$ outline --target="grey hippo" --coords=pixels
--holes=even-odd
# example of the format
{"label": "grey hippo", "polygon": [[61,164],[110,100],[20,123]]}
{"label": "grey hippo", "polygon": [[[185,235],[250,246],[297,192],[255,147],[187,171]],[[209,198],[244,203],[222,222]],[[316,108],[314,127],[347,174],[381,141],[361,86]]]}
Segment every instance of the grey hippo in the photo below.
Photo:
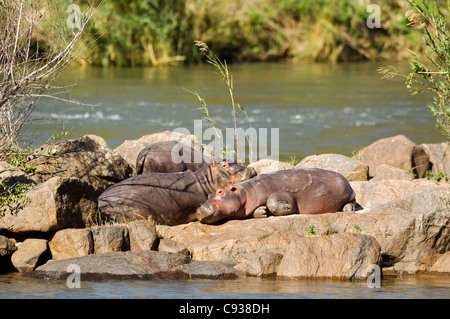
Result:
{"label": "grey hippo", "polygon": [[208,195],[229,183],[234,183],[246,180],[255,176],[256,172],[253,168],[249,168],[233,163],[222,162],[218,163],[212,159],[210,164],[205,165],[194,173],[190,170],[176,173],[153,173],[141,174],[122,181],[110,187],[103,192],[98,199],[99,210],[105,215],[115,220],[122,221],[152,218],[156,223],[168,225],[176,225],[190,222],[196,220],[196,211],[207,199]]}
{"label": "grey hippo", "polygon": [[208,200],[198,209],[197,216],[199,221],[210,224],[225,219],[242,219],[254,213],[254,217],[263,217],[269,214],[277,216],[292,214],[315,214],[334,213],[342,210],[346,212],[355,211],[355,194],[348,181],[340,173],[319,169],[290,169],[268,174],[263,174],[245,182],[221,188],[209,196]]}
{"label": "grey hippo", "polygon": [[136,159],[136,170],[137,174],[153,172],[170,173],[186,171],[187,170],[196,171],[205,165],[211,162],[210,158],[199,151],[194,149],[189,146],[179,142],[173,141],[167,141],[154,143],[141,150]]}

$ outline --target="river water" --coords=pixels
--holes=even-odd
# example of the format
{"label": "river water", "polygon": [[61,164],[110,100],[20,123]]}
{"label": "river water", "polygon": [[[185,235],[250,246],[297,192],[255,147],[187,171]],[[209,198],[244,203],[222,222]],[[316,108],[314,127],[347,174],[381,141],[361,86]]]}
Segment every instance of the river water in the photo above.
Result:
{"label": "river water", "polygon": [[[274,63],[270,64],[242,64],[229,66],[234,82],[234,98],[247,111],[248,119],[241,112],[237,113],[237,126],[246,129],[249,121],[261,139],[266,128],[270,156],[278,147],[280,160],[301,159],[308,155],[324,153],[339,153],[348,155],[380,138],[401,134],[405,135],[416,143],[437,142],[444,140],[435,126],[434,118],[426,105],[433,99],[428,95],[410,96],[401,80],[384,80],[376,70],[384,64],[375,63],[323,64],[304,64]],[[234,128],[231,104],[226,85],[209,65],[177,68],[133,68],[129,69],[71,68],[62,75],[59,85],[77,84],[71,92],[59,96],[97,105],[87,106],[70,104],[57,100],[41,99],[24,130],[23,142],[38,146],[45,142],[54,134],[67,131],[70,138],[78,138],[86,134],[101,135],[113,149],[127,139],[136,139],[146,134],[182,128],[199,137],[206,145],[211,142],[206,133],[209,123],[203,120],[201,130],[196,130],[194,123],[202,118],[197,97],[187,91],[197,91],[206,102],[212,119],[218,128],[225,134],[227,128]],[[278,141],[276,146],[271,139],[277,132],[271,129],[278,129]],[[401,71],[408,72],[407,65],[397,65]],[[225,139],[226,144],[233,145],[233,139]],[[257,159],[264,157],[259,153]]]}
{"label": "river water", "polygon": [[[436,128],[434,119],[426,105],[432,100],[428,95],[409,96],[403,82],[398,80],[383,80],[376,70],[383,65],[378,63],[320,64],[302,64],[276,63],[270,64],[247,64],[233,65],[229,68],[233,76],[236,102],[245,108],[252,128],[279,129],[278,146],[281,160],[301,159],[308,155],[333,152],[347,155],[381,138],[403,133],[416,143],[439,142],[444,140]],[[68,138],[78,138],[87,133],[102,136],[113,149],[127,139],[136,139],[146,134],[179,128],[185,128],[194,134],[194,122],[202,117],[197,98],[186,90],[196,90],[206,101],[212,119],[220,130],[234,126],[227,88],[221,78],[208,66],[174,68],[136,68],[130,69],[70,68],[61,77],[59,85],[77,84],[72,91],[59,96],[97,105],[93,106],[75,105],[52,99],[42,99],[23,130],[22,143],[38,146],[50,139],[53,134],[68,132]],[[450,276],[438,276],[390,277],[383,279],[381,288],[369,288],[365,282],[297,281],[248,278],[235,280],[135,281],[83,282],[80,289],[69,289],[64,282],[33,279],[18,274],[0,275],[0,298],[240,298],[450,298]],[[238,126],[248,127],[247,118],[238,113]],[[398,65],[400,70],[409,71],[407,65]],[[209,126],[207,122],[203,122],[203,133]]]}
{"label": "river water", "polygon": [[318,298],[324,299],[337,298],[367,299],[378,298],[419,298],[450,299],[450,276],[426,275],[383,278],[380,288],[370,288],[365,281],[356,282],[323,280],[282,280],[251,278],[246,278],[231,280],[209,280],[205,279],[185,280],[163,280],[141,281],[137,280],[93,282],[89,281],[82,281],[80,288],[68,288],[64,280],[43,280],[26,277],[20,274],[12,274],[8,275],[0,275],[0,299],[7,298],[116,298],[195,299],[213,298],[228,299],[290,299],[299,298],[303,299]]}

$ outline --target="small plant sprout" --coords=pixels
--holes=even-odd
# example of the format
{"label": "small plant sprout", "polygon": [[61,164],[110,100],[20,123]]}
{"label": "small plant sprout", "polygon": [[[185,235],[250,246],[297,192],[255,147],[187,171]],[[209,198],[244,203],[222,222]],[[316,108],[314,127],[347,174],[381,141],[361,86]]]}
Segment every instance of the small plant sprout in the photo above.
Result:
{"label": "small plant sprout", "polygon": [[355,225],[354,227],[357,233],[362,233],[363,229],[358,225]]}
{"label": "small plant sprout", "polygon": [[308,237],[312,237],[316,235],[317,235],[318,228],[313,224],[308,227],[306,227],[306,229]]}

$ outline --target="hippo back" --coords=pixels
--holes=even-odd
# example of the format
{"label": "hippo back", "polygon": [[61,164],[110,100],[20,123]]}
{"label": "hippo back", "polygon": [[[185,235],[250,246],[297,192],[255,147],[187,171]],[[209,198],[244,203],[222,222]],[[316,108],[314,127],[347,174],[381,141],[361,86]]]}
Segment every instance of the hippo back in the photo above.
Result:
{"label": "hippo back", "polygon": [[149,145],[140,152],[136,160],[136,170],[137,174],[150,173],[150,172],[171,173],[186,171],[187,170],[196,171],[206,164],[210,162],[210,158],[202,153],[182,143],[174,141],[167,141],[165,142],[159,142]]}

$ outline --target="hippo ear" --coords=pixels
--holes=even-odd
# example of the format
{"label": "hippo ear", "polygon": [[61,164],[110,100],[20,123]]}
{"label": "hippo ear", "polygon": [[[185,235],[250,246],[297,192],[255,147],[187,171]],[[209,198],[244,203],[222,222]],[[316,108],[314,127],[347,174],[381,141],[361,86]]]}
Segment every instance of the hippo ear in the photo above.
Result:
{"label": "hippo ear", "polygon": [[234,182],[230,181],[228,183],[228,188],[232,189],[231,188],[233,187],[233,183]]}
{"label": "hippo ear", "polygon": [[215,176],[218,170],[217,165],[214,159],[211,159],[210,169],[213,181],[215,180]]}

